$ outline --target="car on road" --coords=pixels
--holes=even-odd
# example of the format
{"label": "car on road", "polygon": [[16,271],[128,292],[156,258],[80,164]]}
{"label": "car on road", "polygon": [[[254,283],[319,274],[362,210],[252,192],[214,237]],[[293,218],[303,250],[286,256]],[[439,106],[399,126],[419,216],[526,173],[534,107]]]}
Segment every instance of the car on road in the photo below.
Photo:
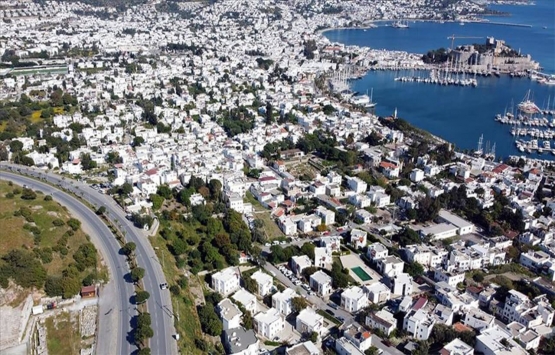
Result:
{"label": "car on road", "polygon": [[332,310],[328,309],[326,309],[326,312],[333,316],[334,316],[334,312]]}
{"label": "car on road", "polygon": [[336,309],[338,308],[338,305],[332,302],[331,302],[328,304],[331,308]]}
{"label": "car on road", "polygon": [[345,318],[344,317],[338,316],[337,319],[342,322],[346,321],[345,320]]}
{"label": "car on road", "polygon": [[160,285],[160,289],[161,289],[163,290],[168,288],[168,284],[166,283],[161,283]]}

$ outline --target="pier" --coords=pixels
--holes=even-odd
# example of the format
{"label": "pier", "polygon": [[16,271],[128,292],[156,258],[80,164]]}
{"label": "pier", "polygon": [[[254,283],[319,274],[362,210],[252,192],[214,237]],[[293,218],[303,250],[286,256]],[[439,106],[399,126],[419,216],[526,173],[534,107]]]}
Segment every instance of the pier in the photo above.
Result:
{"label": "pier", "polygon": [[488,24],[502,26],[517,27],[530,28],[534,27],[532,25],[524,24],[520,24],[503,22],[499,22],[481,21],[466,21],[464,22],[471,23],[484,24]]}

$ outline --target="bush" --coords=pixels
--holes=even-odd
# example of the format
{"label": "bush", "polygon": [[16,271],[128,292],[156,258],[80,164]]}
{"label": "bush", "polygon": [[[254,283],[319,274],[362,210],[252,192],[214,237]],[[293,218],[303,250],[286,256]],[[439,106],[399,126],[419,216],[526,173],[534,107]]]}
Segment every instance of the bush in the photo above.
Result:
{"label": "bush", "polygon": [[57,218],[59,219],[56,219],[52,221],[53,225],[59,227],[65,225],[65,222],[61,219]]}
{"label": "bush", "polygon": [[44,197],[44,201],[52,201],[53,199],[51,195],[47,195]]}
{"label": "bush", "polygon": [[28,200],[32,200],[36,199],[37,195],[32,189],[24,188],[21,194],[21,199]]}
{"label": "bush", "polygon": [[484,281],[484,275],[481,273],[477,273],[472,276],[472,277],[474,281],[479,282],[480,282],[480,283]]}
{"label": "bush", "polygon": [[177,285],[171,285],[169,289],[171,293],[177,296],[180,295],[181,290],[179,286]]}
{"label": "bush", "polygon": [[77,231],[80,227],[81,226],[81,222],[78,220],[74,218],[70,218],[67,223],[70,228],[72,228],[73,231]]}
{"label": "bush", "polygon": [[63,292],[62,286],[61,279],[60,277],[50,276],[49,275],[45,283],[44,289],[46,293],[49,297],[61,296]]}
{"label": "bush", "polygon": [[6,194],[5,197],[9,199],[13,199],[14,198],[14,194],[10,192]]}

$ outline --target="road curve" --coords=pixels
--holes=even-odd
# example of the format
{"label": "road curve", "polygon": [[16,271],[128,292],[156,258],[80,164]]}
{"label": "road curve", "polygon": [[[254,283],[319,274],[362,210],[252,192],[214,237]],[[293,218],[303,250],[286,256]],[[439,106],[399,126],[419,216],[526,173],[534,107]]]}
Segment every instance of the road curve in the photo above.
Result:
{"label": "road curve", "polygon": [[[46,194],[51,194],[56,201],[68,208],[71,214],[82,222],[82,228],[90,236],[91,240],[100,251],[110,271],[110,282],[100,290],[99,315],[99,328],[97,336],[97,354],[111,354],[115,348],[119,354],[130,354],[134,349],[126,339],[127,334],[131,331],[130,318],[135,312],[130,306],[129,300],[135,292],[132,285],[124,281],[124,275],[130,272],[125,257],[119,254],[119,245],[112,233],[102,221],[87,207],[75,198],[49,185],[28,177],[0,171],[0,179],[11,181],[20,185],[26,185],[35,190],[39,190]],[[125,317],[129,313],[130,317]]]}
{"label": "road curve", "polygon": [[[68,179],[56,174],[38,169],[6,163],[0,163],[0,169],[12,169],[21,174],[27,174],[39,178],[44,179],[54,185],[58,185],[79,195],[96,207],[105,206],[107,211],[107,216],[121,231],[125,233],[125,237],[128,242],[134,242],[137,246],[135,253],[137,264],[145,269],[145,276],[143,282],[145,290],[149,292],[151,296],[147,302],[148,310],[151,315],[154,336],[150,341],[151,353],[157,355],[173,355],[178,353],[176,341],[172,337],[175,333],[171,298],[168,290],[160,290],[159,284],[166,282],[161,265],[144,231],[136,228],[126,219],[126,215],[122,208],[109,196],[102,194],[83,183]],[[129,306],[129,298],[126,302]]]}

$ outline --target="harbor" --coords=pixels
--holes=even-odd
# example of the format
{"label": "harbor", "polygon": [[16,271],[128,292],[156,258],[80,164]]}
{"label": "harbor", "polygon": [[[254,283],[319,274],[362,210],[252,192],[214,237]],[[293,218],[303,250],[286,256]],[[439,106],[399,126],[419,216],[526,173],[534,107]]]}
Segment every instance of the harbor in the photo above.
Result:
{"label": "harbor", "polygon": [[[555,108],[551,103],[551,97],[549,97],[545,108],[538,107],[531,97],[530,89],[526,94],[521,102],[515,108],[512,104],[509,112],[495,115],[495,121],[504,124],[508,124],[512,126],[510,133],[515,139],[514,143],[516,147],[520,152],[530,154],[535,153],[539,154],[546,153],[551,153],[555,156],[555,143],[552,148],[552,141],[555,137],[555,120]],[[531,137],[529,140],[520,139],[520,137]]]}
{"label": "harbor", "polygon": [[[344,45],[370,49],[364,60],[369,71],[360,78],[350,81],[353,92],[365,93],[373,87],[373,101],[378,102],[374,112],[380,116],[389,116],[397,107],[399,117],[452,143],[460,150],[476,150],[476,140],[481,133],[492,142],[496,142],[496,157],[501,158],[525,155],[530,159],[555,159],[554,155],[549,152],[530,149],[530,154],[517,148],[516,139],[527,141],[537,138],[539,147],[543,148],[543,140],[551,140],[550,147],[555,147],[555,140],[548,138],[555,127],[550,126],[554,117],[547,113],[533,117],[544,117],[548,120],[502,122],[495,120],[496,115],[506,112],[512,99],[517,105],[529,89],[536,103],[544,110],[550,96],[552,108],[555,97],[555,86],[547,82],[555,72],[555,34],[553,30],[554,3],[542,0],[536,6],[518,7],[518,12],[508,5],[496,7],[504,11],[515,13],[511,18],[504,18],[502,22],[534,23],[533,27],[500,26],[483,23],[478,24],[467,22],[464,27],[454,22],[422,22],[409,20],[409,29],[398,29],[381,25],[367,31],[351,29],[347,30],[329,31],[325,33],[331,44],[340,43]],[[492,37],[505,39],[518,52],[527,53],[543,67],[536,70],[493,70],[476,71],[477,86],[443,85],[426,84],[434,68],[445,76],[445,68],[434,64],[423,64],[420,55],[411,55],[411,53],[425,53],[432,48],[450,48],[453,34],[457,37]],[[479,39],[457,39],[453,45],[483,41]],[[474,70],[465,70],[464,66],[465,78],[474,78]],[[394,80],[402,77],[415,78],[413,82]],[[518,136],[516,128],[521,129]],[[460,71],[459,79],[464,75]],[[453,79],[457,74],[451,73]]]}

